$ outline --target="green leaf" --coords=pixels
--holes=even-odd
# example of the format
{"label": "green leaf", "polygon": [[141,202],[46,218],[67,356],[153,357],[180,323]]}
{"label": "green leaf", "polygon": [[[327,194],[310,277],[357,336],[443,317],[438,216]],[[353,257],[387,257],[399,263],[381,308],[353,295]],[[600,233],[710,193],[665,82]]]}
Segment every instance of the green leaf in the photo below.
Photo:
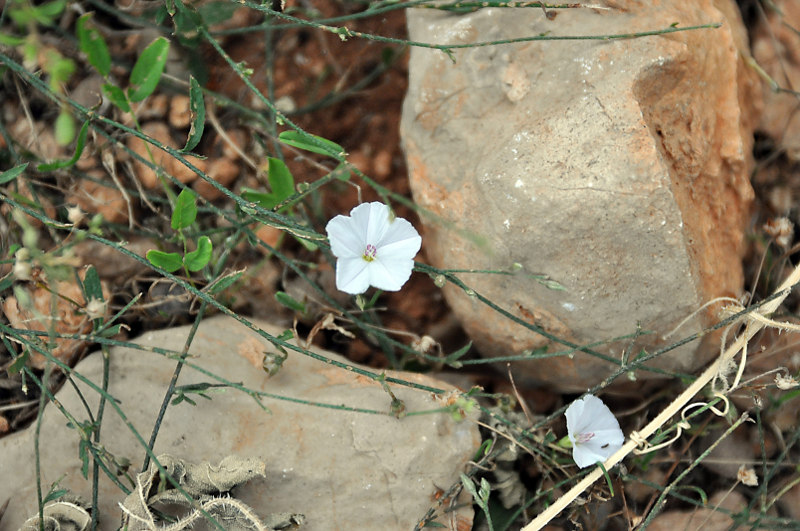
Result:
{"label": "green leaf", "polygon": [[83,282],[83,289],[86,302],[87,301],[94,299],[102,301],[104,300],[101,283],[97,269],[92,265],[87,268]]}
{"label": "green leaf", "polygon": [[37,166],[37,170],[44,172],[60,169],[74,165],[80,157],[85,146],[88,132],[89,121],[87,120],[82,126],[77,139],[75,151],[71,159],[64,161],[57,161],[46,164],[41,164]]}
{"label": "green leaf", "polygon": [[49,85],[54,92],[58,92],[62,84],[66,83],[74,72],[76,68],[75,64],[72,60],[65,58],[55,50],[51,50],[49,54],[45,52],[47,62],[48,62],[50,78]]}
{"label": "green leaf", "polygon": [[128,96],[131,101],[135,102],[139,102],[143,100],[153,93],[160,80],[167,60],[169,48],[169,41],[163,37],[159,37],[145,48],[135,64],[131,72],[129,81]]}
{"label": "green leaf", "polygon": [[195,201],[195,195],[191,190],[184,188],[180,193],[176,200],[171,220],[171,227],[175,230],[185,229],[193,224],[196,218],[197,214],[197,209]]}
{"label": "green leaf", "polygon": [[126,326],[122,324],[117,324],[101,329],[97,334],[101,337],[110,338],[118,334],[123,326]]}
{"label": "green leaf", "polygon": [[98,30],[87,25],[87,24],[93,13],[87,13],[79,18],[76,26],[76,30],[79,41],[79,49],[85,53],[90,64],[106,79],[110,74],[111,60],[107,44]]}
{"label": "green leaf", "polygon": [[6,184],[21,174],[27,167],[29,163],[23,163],[1,173],[0,174],[0,185]]}
{"label": "green leaf", "polygon": [[213,249],[211,239],[207,236],[203,236],[198,240],[196,250],[188,253],[183,257],[183,262],[189,271],[198,271],[204,268],[209,262],[211,258]]}
{"label": "green leaf", "polygon": [[464,365],[458,360],[468,352],[472,346],[472,342],[470,341],[464,346],[455,351],[444,358],[443,363],[450,366],[454,368],[459,368]]}
{"label": "green leaf", "polygon": [[270,157],[268,160],[268,181],[272,191],[279,203],[294,194],[294,179],[290,171],[284,162],[279,159]]}
{"label": "green leaf", "polygon": [[25,349],[22,354],[15,358],[11,365],[7,369],[7,373],[12,376],[16,374],[20,373],[27,363],[30,357],[30,353],[29,349]]}
{"label": "green leaf", "polygon": [[65,496],[70,491],[63,489],[58,489],[52,490],[43,498],[42,503],[45,504],[49,503],[49,502],[57,500],[63,496]]}
{"label": "green leaf", "polygon": [[66,0],[55,0],[55,1],[46,3],[34,8],[39,16],[43,18],[39,22],[46,21],[50,24],[64,9],[66,5]]}
{"label": "green leaf", "polygon": [[296,148],[320,154],[334,157],[345,155],[344,149],[339,145],[327,139],[301,131],[289,130],[291,131],[285,131],[279,134],[279,141]]}
{"label": "green leaf", "polygon": [[124,112],[132,112],[125,93],[119,87],[109,84],[103,84],[102,89],[107,98],[117,107]]}
{"label": "green leaf", "polygon": [[297,312],[302,314],[306,312],[306,305],[298,301],[288,294],[282,291],[278,291],[275,295],[275,300],[282,305]]}
{"label": "green leaf", "polygon": [[233,284],[243,275],[243,271],[238,271],[224,276],[220,277],[210,284],[206,289],[207,292],[212,295],[220,292],[231,286]]}
{"label": "green leaf", "polygon": [[270,210],[276,206],[279,202],[274,194],[271,193],[259,192],[250,188],[244,187],[241,194],[242,198],[249,202],[255,203],[262,208]]}
{"label": "green leaf", "polygon": [[89,466],[89,453],[88,449],[90,444],[88,440],[82,438],[79,443],[79,456],[82,463],[81,472],[85,480],[88,478]]}
{"label": "green leaf", "polygon": [[59,114],[54,125],[54,135],[57,145],[65,146],[71,143],[75,136],[75,124],[74,119],[68,111],[62,110]]}
{"label": "green leaf", "polygon": [[25,41],[25,37],[19,37],[0,32],[0,45],[10,46],[11,47],[16,47],[22,45]]}
{"label": "green leaf", "polygon": [[305,238],[298,237],[297,235],[293,234],[295,240],[299,242],[304,247],[308,250],[312,252],[316,251],[320,247],[312,241]]}
{"label": "green leaf", "polygon": [[173,252],[169,253],[157,250],[150,250],[146,253],[146,257],[150,263],[157,267],[159,267],[171,273],[179,269],[183,264],[181,255]]}
{"label": "green leaf", "polygon": [[226,21],[231,18],[234,12],[239,6],[237,3],[226,1],[216,1],[202,5],[197,9],[204,23],[209,26]]}
{"label": "green leaf", "polygon": [[[272,210],[279,204],[289,197],[294,194],[294,178],[286,165],[280,159],[274,158],[268,158],[268,181],[272,190],[270,193],[261,192],[248,188],[243,189],[242,196],[245,200],[253,202],[266,209]],[[288,205],[280,211],[288,209]]]}
{"label": "green leaf", "polygon": [[187,152],[195,148],[200,141],[203,134],[205,118],[204,96],[201,87],[194,77],[190,75],[190,109],[192,120],[187,142],[182,151]]}

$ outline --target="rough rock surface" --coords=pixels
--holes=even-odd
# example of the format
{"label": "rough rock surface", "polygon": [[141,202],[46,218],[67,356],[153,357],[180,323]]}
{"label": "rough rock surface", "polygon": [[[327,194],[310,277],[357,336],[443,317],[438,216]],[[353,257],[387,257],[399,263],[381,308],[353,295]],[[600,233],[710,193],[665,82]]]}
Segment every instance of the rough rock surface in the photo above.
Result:
{"label": "rough rock surface", "polygon": [[[154,454],[168,453],[188,461],[218,463],[229,455],[266,461],[266,478],[251,480],[234,491],[235,496],[252,507],[262,518],[273,512],[304,513],[307,530],[356,529],[411,529],[430,507],[433,493],[454,483],[481,441],[474,422],[455,422],[449,415],[440,413],[403,417],[350,412],[267,398],[263,402],[272,412],[263,411],[250,395],[231,389],[208,389],[212,401],[190,394],[197,407],[184,402],[167,409]],[[214,374],[257,391],[295,399],[389,412],[390,398],[377,382],[292,351],[279,372],[270,379],[261,367],[265,352],[274,351],[266,341],[229,317],[218,317],[202,321],[191,348],[191,362]],[[149,333],[136,341],[145,349],[111,348],[110,357],[111,374],[109,392],[144,439],[148,437],[176,362],[148,350],[152,347],[181,351],[189,326]],[[34,474],[34,426],[26,431],[0,439],[0,504],[11,499],[0,524],[0,530],[15,530],[37,510]],[[43,490],[47,491],[53,481],[90,501],[90,482],[83,479],[78,451],[79,437],[56,408],[48,405],[41,425],[40,447]],[[132,476],[144,455],[138,442],[108,403],[101,431],[101,443],[114,457],[130,459]],[[104,476],[100,483],[101,527],[104,531],[118,528],[122,493]],[[391,388],[411,412],[443,407],[430,393],[391,384]],[[81,422],[87,419],[86,411],[69,384],[56,395],[61,405]],[[76,371],[100,386],[103,356],[96,353],[79,364]],[[386,373],[427,387],[450,388],[434,379],[411,373]],[[186,366],[178,383],[219,382]],[[470,503],[449,515],[469,528],[473,517]],[[88,403],[96,410],[97,394],[75,378]],[[263,323],[256,323],[273,336],[282,331]],[[332,352],[316,351],[333,360],[344,361]]]}
{"label": "rough rock surface", "polygon": [[[800,4],[794,1],[783,1],[779,0],[773,3],[776,9],[770,9],[769,5],[765,6],[767,17],[766,24],[762,24],[755,32],[753,43],[753,57],[761,68],[782,88],[796,90],[800,87],[800,35],[795,31],[800,24]],[[794,161],[800,160],[800,116],[797,96],[788,92],[774,92],[769,90],[765,92],[765,108],[759,128],[773,138],[777,140],[789,158]]]}
{"label": "rough rock surface", "polygon": [[[426,254],[434,265],[450,269],[509,269],[517,262],[525,272],[547,274],[567,289],[553,292],[527,276],[463,275],[466,284],[513,314],[577,344],[604,341],[643,329],[665,333],[706,301],[719,296],[738,296],[743,282],[740,260],[745,222],[753,194],[748,178],[753,128],[760,95],[759,83],[738,55],[747,49],[746,35],[733,1],[607,1],[608,9],[565,9],[550,21],[537,9],[484,9],[465,15],[411,9],[408,19],[411,40],[454,45],[537,35],[600,35],[660,29],[674,22],[682,26],[721,22],[723,27],[616,41],[543,41],[451,50],[456,63],[440,50],[411,48],[410,84],[404,107],[401,127],[415,201],[434,215],[424,216]],[[484,356],[507,356],[545,345],[548,341],[500,315],[451,285],[446,290],[447,299]],[[614,364],[583,353],[518,364],[518,378],[550,383],[561,389],[584,390],[612,372]],[[677,371],[690,370],[707,359],[693,343],[661,357],[653,364]],[[617,360],[624,353],[666,344],[657,334],[596,347]],[[713,309],[684,325],[679,339],[715,319]]]}

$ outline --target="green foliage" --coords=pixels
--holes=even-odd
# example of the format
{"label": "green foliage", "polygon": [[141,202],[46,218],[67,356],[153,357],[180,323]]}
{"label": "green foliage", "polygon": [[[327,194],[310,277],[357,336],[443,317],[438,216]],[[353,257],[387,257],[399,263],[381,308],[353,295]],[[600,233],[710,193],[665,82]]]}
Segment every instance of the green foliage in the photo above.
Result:
{"label": "green foliage", "polygon": [[23,173],[28,166],[28,163],[23,163],[1,173],[0,174],[0,185],[5,184],[13,180],[18,176]]}
{"label": "green foliage", "polygon": [[176,230],[184,229],[190,227],[194,222],[197,216],[196,198],[193,192],[188,189],[183,189],[178,196],[175,203],[171,220],[171,227]]}
{"label": "green foliage", "polygon": [[182,151],[187,152],[195,148],[202,138],[205,122],[205,108],[203,91],[198,82],[194,76],[190,76],[190,100],[191,124],[187,142]]}
{"label": "green foliage", "polygon": [[[268,181],[272,191],[269,193],[260,192],[247,188],[243,189],[242,196],[245,200],[253,202],[266,209],[273,209],[282,202],[294,194],[294,178],[285,163],[276,158],[268,158]],[[285,211],[288,207],[281,208],[281,211]]]}
{"label": "green foliage", "polygon": [[339,145],[327,139],[301,131],[291,130],[280,133],[279,138],[281,142],[294,147],[300,149],[324,155],[336,157],[341,157],[345,155],[344,149]]}
{"label": "green foliage", "polygon": [[78,136],[74,153],[70,159],[62,161],[56,161],[51,163],[41,164],[37,166],[37,170],[43,172],[66,168],[74,165],[80,157],[85,147],[88,133],[89,122],[87,120],[82,126]]}
{"label": "green foliage", "polygon": [[76,30],[79,41],[80,50],[85,53],[90,64],[105,78],[109,77],[111,65],[111,59],[109,50],[107,44],[98,30],[90,26],[89,23],[92,13],[87,13],[79,18],[76,24]]}
{"label": "green foliage", "polygon": [[102,86],[103,93],[111,102],[124,112],[131,112],[131,108],[127,97],[122,89],[109,83],[107,83]]}
{"label": "green foliage", "polygon": [[75,122],[73,116],[67,111],[62,109],[58,116],[54,125],[54,134],[56,142],[60,145],[67,145],[74,139],[75,133]]}
{"label": "green foliage", "polygon": [[171,273],[177,271],[183,264],[182,256],[178,253],[172,252],[165,252],[158,250],[150,250],[146,252],[146,257],[150,263],[157,267],[159,267]]}
{"label": "green foliage", "polygon": [[183,262],[187,269],[192,272],[202,270],[209,262],[212,255],[212,244],[210,238],[207,236],[201,236],[197,242],[197,250],[185,254]]}
{"label": "green foliage", "polygon": [[153,93],[161,78],[168,57],[169,47],[169,41],[163,37],[158,37],[149,45],[143,50],[132,70],[129,79],[128,98],[133,102],[139,102],[143,100]]}
{"label": "green foliage", "polygon": [[10,18],[20,27],[29,27],[32,25],[52,26],[57,18],[65,8],[66,4],[66,0],[56,0],[36,6],[32,5],[26,0],[11,0],[8,12]]}
{"label": "green foliage", "polygon": [[194,251],[186,252],[186,239],[182,232],[194,224],[198,213],[195,193],[188,189],[183,189],[175,200],[171,221],[171,228],[177,231],[184,244],[184,255],[174,252],[166,252],[158,250],[151,250],[147,252],[146,256],[150,263],[171,273],[183,267],[192,273],[201,270],[209,263],[212,257],[213,246],[211,240],[208,236],[201,236],[198,240]]}
{"label": "green foliage", "polygon": [[305,314],[307,309],[306,305],[297,300],[287,293],[282,291],[277,291],[275,295],[275,300],[282,305],[292,310],[301,314]]}

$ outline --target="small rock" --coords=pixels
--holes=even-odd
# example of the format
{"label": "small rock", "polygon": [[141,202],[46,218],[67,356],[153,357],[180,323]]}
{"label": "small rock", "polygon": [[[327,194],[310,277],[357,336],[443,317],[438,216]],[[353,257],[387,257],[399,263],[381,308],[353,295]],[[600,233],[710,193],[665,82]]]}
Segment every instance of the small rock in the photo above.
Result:
{"label": "small rock", "polygon": [[[301,403],[340,405],[390,412],[391,399],[378,382],[292,351],[276,375],[269,377],[261,367],[266,353],[275,353],[273,345],[230,317],[216,317],[202,321],[191,346],[189,361],[214,375],[269,395],[261,399],[269,411],[262,409],[253,397],[234,389],[206,389],[207,398],[187,395],[198,404],[183,402],[168,408],[154,449],[156,455],[167,453],[191,463],[218,463],[228,456],[257,459],[266,463],[266,477],[252,479],[235,490],[234,495],[261,517],[274,513],[299,513],[305,515],[303,530],[354,529],[411,530],[431,505],[431,495],[459,481],[459,475],[481,442],[476,424],[469,421],[456,422],[447,414],[435,413],[397,418],[391,415],[359,413]],[[148,438],[176,362],[150,350],[150,346],[180,352],[190,330],[190,326],[148,333],[137,341],[144,349],[111,348],[109,392],[143,439]],[[44,412],[39,440],[42,484],[46,488],[53,482],[86,500],[91,500],[91,481],[82,478],[78,431],[71,429],[58,409],[50,405]],[[0,439],[0,466],[5,480],[0,483],[0,501],[10,500],[2,520],[2,529],[16,529],[37,510],[34,464],[34,428]],[[142,447],[108,402],[101,430],[101,446],[118,460],[127,459],[137,467],[143,458]],[[117,503],[126,497],[102,472],[99,487],[100,531],[117,529],[120,513]],[[437,409],[443,405],[429,392],[390,384],[409,412]],[[58,403],[81,422],[88,421],[83,404],[70,385],[57,392]],[[104,364],[100,354],[87,357],[74,370],[100,386]],[[387,376],[402,378],[415,384],[440,388],[450,387],[422,374],[387,372]],[[220,382],[187,366],[181,374],[179,385]],[[462,495],[459,508],[447,516],[459,517],[469,530],[473,511],[468,496]],[[92,409],[97,407],[97,393],[77,378],[73,378]],[[283,330],[260,322],[256,326],[276,336]],[[345,359],[318,349],[314,352],[338,362]]]}
{"label": "small rock", "polygon": [[[19,301],[16,296],[8,296],[2,303],[2,310],[12,327],[34,331],[47,332],[52,330],[65,336],[88,333],[92,328],[92,324],[84,309],[87,305],[82,288],[74,281],[44,281],[42,287],[33,287],[25,292],[29,301]],[[48,350],[52,356],[69,365],[82,353],[86,351],[88,344],[85,340],[58,337],[51,340],[56,345]],[[46,357],[35,350],[31,350],[29,365],[37,369],[44,369],[48,362]],[[105,284],[101,283],[105,300],[108,300],[108,292]],[[82,280],[85,276],[85,270],[79,273]]]}
{"label": "small rock", "polygon": [[[150,271],[146,265],[113,248],[96,241],[87,239],[75,244],[74,251],[81,264],[94,265],[101,279],[108,281],[112,285],[122,285],[134,278]],[[147,251],[157,247],[156,243],[149,239],[138,237],[133,237],[122,245],[126,250],[145,258]]]}
{"label": "small rock", "polygon": [[720,508],[734,513],[746,509],[747,505],[745,497],[734,491],[729,493],[718,492],[711,496],[706,507],[683,511],[667,511],[655,517],[647,529],[653,531],[674,531],[680,529],[701,529],[709,531],[720,531],[730,529],[734,522],[732,518],[724,512],[715,509]]}
{"label": "small rock", "polygon": [[[211,161],[208,165],[206,174],[212,179],[224,187],[229,188],[239,174],[240,166],[232,160],[225,158],[219,158]],[[193,187],[199,194],[209,200],[217,199],[223,196],[223,193],[217,190],[214,186],[203,179],[199,179],[194,182]]]}
{"label": "small rock", "polygon": [[372,162],[372,171],[375,177],[382,178],[386,177],[391,173],[392,165],[392,152],[389,150],[380,150],[375,156]]}
{"label": "small rock", "polygon": [[[634,32],[663,27],[666,20],[686,26],[724,20],[722,28],[615,41],[535,42],[452,50],[456,63],[439,50],[411,48],[408,92],[404,103],[401,128],[415,202],[444,221],[426,215],[425,252],[432,265],[446,269],[511,270],[515,263],[524,266],[518,275],[463,275],[467,285],[519,318],[575,345],[604,342],[595,349],[615,360],[668,345],[718,320],[713,308],[688,322],[674,338],[660,338],[705,302],[720,296],[737,296],[742,288],[743,237],[753,193],[748,179],[759,83],[739,55],[747,53],[746,34],[732,0],[656,3],[622,0],[609,10],[567,9],[550,21],[539,10],[486,8],[462,16],[429,10],[408,10],[409,38],[441,44],[466,44],[534,35],[598,35]],[[451,307],[483,356],[516,356],[549,344],[545,337],[523,328],[452,285],[443,290]],[[618,368],[617,364],[552,343],[548,351],[569,354],[514,365],[520,380],[550,384],[564,391],[584,391]],[[695,343],[675,349],[652,364],[670,371],[691,371],[716,353]],[[550,290],[524,273],[546,273],[566,290]],[[658,333],[614,342],[610,340],[636,332],[638,326]],[[653,376],[640,370],[635,377]]]}
{"label": "small rock", "polygon": [[[128,206],[122,193],[110,179],[105,183],[101,183],[88,179],[82,179],[78,185],[72,187],[67,198],[67,203],[75,204],[85,211],[91,214],[100,213],[106,221],[113,223],[128,223]],[[100,179],[105,178],[105,172],[101,170],[90,170],[88,174]]]}
{"label": "small rock", "polygon": [[221,147],[222,157],[235,161],[240,158],[240,153],[246,151],[247,141],[247,135],[240,129],[231,129],[233,130],[226,131],[226,133],[231,142],[237,147],[235,148],[225,139],[220,136],[217,137],[214,144]]}
{"label": "small rock", "polygon": [[[172,156],[153,145],[149,145],[155,163],[163,167],[165,171],[184,184],[194,181],[197,177],[195,173]],[[164,145],[174,149],[179,149],[171,136],[168,126],[160,122],[150,122],[142,126],[142,133],[153,138]],[[138,160],[134,160],[134,164],[136,176],[145,188],[154,189],[158,184],[158,179],[156,174],[149,166]],[[128,148],[146,160],[150,160],[145,142],[137,137],[131,136],[127,142]],[[206,171],[206,161],[189,156],[188,160],[201,171]]]}
{"label": "small rock", "polygon": [[172,97],[170,101],[169,122],[171,126],[177,129],[181,129],[188,128],[192,119],[190,108],[190,101],[189,97],[181,94]]}

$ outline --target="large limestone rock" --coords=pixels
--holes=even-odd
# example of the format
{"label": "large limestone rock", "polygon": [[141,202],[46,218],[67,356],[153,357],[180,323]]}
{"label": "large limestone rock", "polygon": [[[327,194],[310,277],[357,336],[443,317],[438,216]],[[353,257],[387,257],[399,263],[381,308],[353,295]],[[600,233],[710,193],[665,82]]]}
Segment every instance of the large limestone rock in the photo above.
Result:
{"label": "large limestone rock", "polygon": [[[433,265],[453,269],[510,269],[515,262],[523,265],[525,272],[548,274],[567,289],[554,292],[526,276],[464,275],[465,283],[515,315],[578,345],[608,340],[643,329],[664,333],[712,297],[740,295],[743,281],[740,259],[745,224],[753,193],[747,176],[760,85],[738,55],[747,51],[746,35],[732,0],[656,1],[607,1],[608,9],[563,9],[550,21],[537,9],[484,9],[465,15],[411,9],[407,18],[411,40],[453,45],[539,35],[604,35],[719,22],[722,27],[615,41],[544,41],[451,50],[456,63],[440,50],[411,48],[409,87],[401,125],[415,202],[435,215],[425,217],[425,250]],[[450,304],[484,356],[509,356],[548,344],[546,339],[510,321],[451,285],[445,291]],[[595,384],[614,370],[614,364],[582,352],[566,357],[542,359],[516,365],[518,377],[576,390]],[[708,358],[695,342],[658,359],[655,365],[678,371],[689,371]],[[611,342],[595,348],[615,358],[667,344],[655,333],[632,341]],[[696,332],[716,318],[712,308],[683,326],[680,337]]]}
{"label": "large limestone rock", "polygon": [[[207,461],[215,471],[231,463],[231,455],[249,462],[263,461],[267,467],[249,476],[259,476],[234,489],[234,495],[251,507],[261,519],[272,513],[301,513],[307,518],[303,530],[360,529],[409,530],[436,503],[431,496],[455,483],[481,442],[476,424],[470,421],[455,422],[448,414],[438,413],[404,417],[346,411],[298,403],[302,401],[389,412],[391,400],[379,383],[292,351],[277,374],[269,378],[261,366],[265,352],[275,352],[268,342],[231,318],[218,317],[202,321],[192,345],[190,362],[231,382],[293,401],[262,398],[271,413],[264,410],[247,394],[231,389],[207,389],[210,400],[190,394],[197,407],[184,402],[168,408],[155,448],[155,455],[166,454],[197,464]],[[141,436],[147,440],[176,362],[150,350],[156,348],[181,351],[190,327],[148,333],[136,341],[144,349],[112,348],[110,354],[110,393]],[[38,513],[34,469],[34,426],[25,431],[0,440],[0,505],[10,500],[0,523],[1,531],[16,531],[28,517]],[[44,494],[54,482],[90,502],[92,484],[82,477],[78,448],[80,436],[52,404],[44,412],[39,443]],[[132,463],[130,474],[134,477],[144,455],[139,443],[111,406],[106,404],[100,444],[118,460],[127,459]],[[118,529],[124,494],[104,476],[100,482],[100,530]],[[390,384],[393,391],[410,412],[441,408],[443,403],[427,391]],[[69,384],[56,395],[61,406],[82,423],[88,418],[82,402]],[[99,386],[102,379],[102,356],[98,353],[78,364],[76,371]],[[468,496],[464,505],[440,522],[471,526],[472,511]],[[431,378],[411,373],[386,373],[420,385],[441,388],[450,387]],[[178,385],[218,381],[187,366],[183,371]],[[74,380],[95,412],[98,394],[78,378]],[[274,336],[282,331],[265,323],[256,324]],[[345,361],[331,352],[315,351],[335,361]]]}

